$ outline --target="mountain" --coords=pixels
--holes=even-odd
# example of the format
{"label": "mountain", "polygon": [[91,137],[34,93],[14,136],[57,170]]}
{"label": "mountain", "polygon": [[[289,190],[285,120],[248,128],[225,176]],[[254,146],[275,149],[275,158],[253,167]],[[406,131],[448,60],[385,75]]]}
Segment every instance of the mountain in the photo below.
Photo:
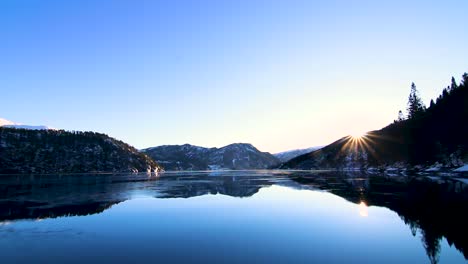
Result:
{"label": "mountain", "polygon": [[69,132],[61,130],[34,130],[10,128],[4,126],[0,128],[0,173],[4,174],[13,173],[77,173],[100,172],[128,172],[151,171],[158,171],[162,168],[149,157],[127,144],[103,134],[91,132]]}
{"label": "mountain", "polygon": [[[408,118],[400,118],[393,123],[380,130],[369,132],[365,136],[356,138],[351,136],[344,137],[321,149],[297,157],[283,164],[280,168],[289,169],[323,169],[330,168],[361,169],[370,167],[391,168],[429,168],[440,167],[449,169],[459,167],[468,161],[468,112],[468,74],[464,73],[461,84],[457,85],[452,77],[452,85],[447,87],[435,102],[431,101],[430,106],[426,109],[422,104],[410,110]],[[409,108],[413,107],[414,102],[417,101],[416,90],[413,83],[409,104]]]}
{"label": "mountain", "polygon": [[273,155],[278,158],[281,162],[286,162],[296,157],[304,154],[309,153],[316,150],[322,148],[320,147],[312,147],[310,148],[302,149],[298,149],[286,151],[274,154]]}
{"label": "mountain", "polygon": [[41,125],[33,125],[35,126],[29,125],[25,125],[18,123],[16,123],[6,119],[0,118],[0,127],[17,128],[23,129],[38,130],[43,130],[54,129],[47,126]]}
{"label": "mountain", "polygon": [[220,148],[206,148],[187,144],[183,145],[167,145],[149,148],[142,150],[146,154],[164,166],[165,170],[205,170],[228,169],[264,169],[276,166],[280,164],[279,160],[271,154],[267,152],[261,152],[250,144],[240,143],[236,143]]}

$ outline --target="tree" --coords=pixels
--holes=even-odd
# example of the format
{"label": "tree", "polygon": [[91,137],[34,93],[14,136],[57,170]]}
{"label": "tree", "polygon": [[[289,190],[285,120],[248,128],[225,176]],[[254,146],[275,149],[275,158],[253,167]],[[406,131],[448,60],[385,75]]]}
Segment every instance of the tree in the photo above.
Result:
{"label": "tree", "polygon": [[399,109],[398,116],[398,121],[400,122],[404,120],[404,116],[402,111],[400,110]]}
{"label": "tree", "polygon": [[407,107],[408,115],[408,119],[412,119],[418,116],[425,111],[425,107],[420,97],[419,97],[417,89],[415,84],[413,82],[411,85],[411,89],[408,101],[408,109]]}
{"label": "tree", "polygon": [[456,82],[454,77],[451,78],[451,83],[449,91],[451,92],[457,89],[458,86]]}
{"label": "tree", "polygon": [[462,76],[462,80],[461,84],[464,86],[468,85],[468,73],[464,73]]}

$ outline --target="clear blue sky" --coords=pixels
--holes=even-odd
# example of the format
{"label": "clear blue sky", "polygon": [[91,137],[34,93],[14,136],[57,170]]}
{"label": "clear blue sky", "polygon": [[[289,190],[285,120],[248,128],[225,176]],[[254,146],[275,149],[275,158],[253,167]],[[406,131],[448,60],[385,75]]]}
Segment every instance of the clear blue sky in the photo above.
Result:
{"label": "clear blue sky", "polygon": [[0,117],[31,125],[43,124],[69,130],[90,130],[106,133],[140,148],[164,144],[179,144],[188,143],[205,146],[220,146],[235,142],[250,142],[261,150],[275,152],[290,149],[327,144],[347,134],[381,128],[396,119],[398,110],[405,108],[411,82],[415,82],[425,103],[437,96],[453,75],[458,79],[468,68],[467,0],[429,1],[241,1],[129,1],[107,0],[87,1],[5,0],[0,2]]}

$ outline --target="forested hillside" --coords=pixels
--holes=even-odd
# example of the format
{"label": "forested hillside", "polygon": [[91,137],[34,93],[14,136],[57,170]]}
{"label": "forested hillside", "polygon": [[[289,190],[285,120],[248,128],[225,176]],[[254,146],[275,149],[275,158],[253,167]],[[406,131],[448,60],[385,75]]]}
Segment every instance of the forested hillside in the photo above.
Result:
{"label": "forested hillside", "polygon": [[104,134],[89,132],[69,132],[61,130],[32,130],[0,127],[0,173],[71,173],[94,172],[119,172],[156,171],[160,169],[159,165],[146,155],[137,151],[135,148],[121,141],[112,138]]}
{"label": "forested hillside", "polygon": [[319,150],[297,157],[283,164],[281,168],[299,168],[303,169],[318,168],[360,168],[386,166],[413,167],[417,165],[426,166],[434,166],[452,168],[459,166],[468,161],[468,74],[465,73],[459,85],[453,77],[451,85],[445,88],[442,93],[435,101],[431,100],[429,107],[425,107],[418,94],[416,86],[412,83],[406,116],[400,111],[398,119],[383,129],[370,132],[361,138],[345,137]]}

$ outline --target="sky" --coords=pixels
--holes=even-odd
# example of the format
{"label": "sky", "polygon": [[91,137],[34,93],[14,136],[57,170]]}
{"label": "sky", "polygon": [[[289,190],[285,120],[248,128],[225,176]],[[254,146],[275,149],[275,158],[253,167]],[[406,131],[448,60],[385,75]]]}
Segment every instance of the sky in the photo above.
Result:
{"label": "sky", "polygon": [[425,104],[438,96],[453,76],[458,80],[468,69],[468,39],[466,17],[468,0],[428,1],[395,0],[391,1],[254,1],[178,1],[101,0],[93,1],[4,0],[0,2],[0,117],[24,124],[43,125],[70,130],[95,131],[107,134],[139,148],[170,144],[191,144],[209,147],[218,147],[237,142],[249,142],[262,151],[274,152],[328,144],[344,136],[382,128],[397,118],[398,110],[405,110],[411,82],[415,82]]}

